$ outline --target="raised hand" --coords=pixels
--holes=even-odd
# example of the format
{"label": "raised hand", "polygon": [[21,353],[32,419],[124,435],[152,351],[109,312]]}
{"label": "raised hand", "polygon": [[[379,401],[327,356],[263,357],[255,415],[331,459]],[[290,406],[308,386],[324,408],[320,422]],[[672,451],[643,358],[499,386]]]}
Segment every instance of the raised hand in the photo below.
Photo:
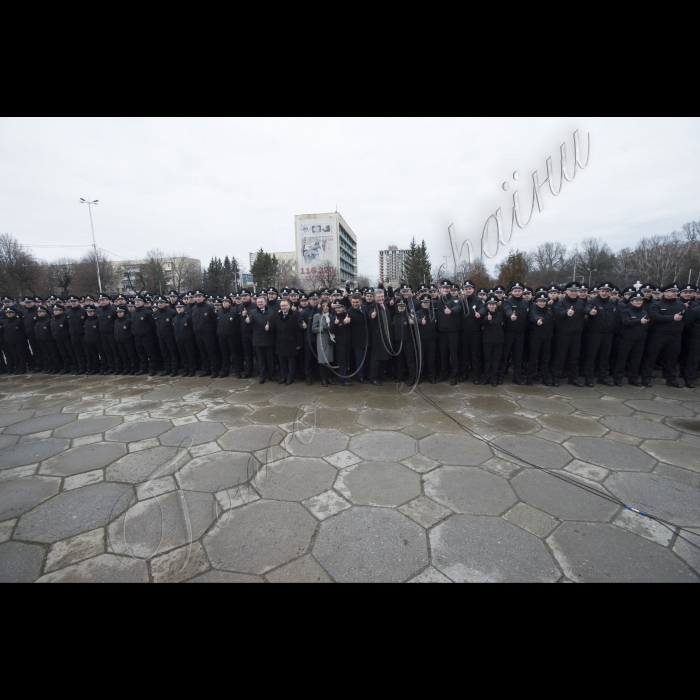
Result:
{"label": "raised hand", "polygon": [[649,320],[647,316],[645,316],[641,319],[641,323],[644,325],[648,324],[649,322]]}
{"label": "raised hand", "polygon": [[674,321],[679,322],[683,320],[683,315],[681,312],[674,317]]}
{"label": "raised hand", "polygon": [[487,318],[489,322],[493,321],[493,317],[492,314],[489,313]]}
{"label": "raised hand", "polygon": [[377,314],[376,311],[377,310],[373,311],[371,318],[373,319],[373,320],[377,318]]}
{"label": "raised hand", "polygon": [[516,313],[513,313],[511,317],[511,321],[516,322],[518,317]]}
{"label": "raised hand", "polygon": [[544,324],[543,319],[539,319],[537,325],[539,326],[543,326]]}
{"label": "raised hand", "polygon": [[351,323],[351,319],[350,317],[346,317],[343,322],[345,326]]}
{"label": "raised hand", "polygon": [[422,325],[425,326],[427,322],[425,318],[423,318],[422,321]]}
{"label": "raised hand", "polygon": [[270,328],[269,322],[268,322],[265,327],[265,331],[268,332],[269,332]]}
{"label": "raised hand", "polygon": [[569,317],[573,317],[575,315],[575,311],[573,307],[571,307],[567,314]]}
{"label": "raised hand", "polygon": [[305,330],[307,330],[308,326],[307,326],[306,322],[303,322],[302,324],[302,328]]}
{"label": "raised hand", "polygon": [[444,313],[447,315],[451,315],[451,313],[452,313],[448,307],[446,307]]}
{"label": "raised hand", "polygon": [[591,310],[590,314],[591,316],[595,316],[598,314],[598,310],[597,307],[595,307]]}

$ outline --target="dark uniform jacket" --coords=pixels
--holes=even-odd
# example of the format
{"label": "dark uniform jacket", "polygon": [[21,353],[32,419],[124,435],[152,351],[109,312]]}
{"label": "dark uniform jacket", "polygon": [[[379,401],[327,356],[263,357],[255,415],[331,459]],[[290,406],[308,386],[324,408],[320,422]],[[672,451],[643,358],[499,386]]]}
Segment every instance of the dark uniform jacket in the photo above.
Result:
{"label": "dark uniform jacket", "polygon": [[[570,335],[582,333],[584,328],[586,302],[578,298],[571,300],[568,296],[557,302],[554,307],[554,315],[556,322],[556,329],[558,334],[566,335]],[[576,314],[570,318],[567,314],[572,307]]]}
{"label": "dark uniform jacket", "polygon": [[[512,333],[524,333],[528,330],[530,309],[530,302],[524,299],[517,299],[513,296],[505,299],[501,308],[504,316],[505,330]],[[512,321],[511,317],[515,311],[517,317],[517,321]]]}
{"label": "dark uniform jacket", "polygon": [[67,309],[63,316],[67,317],[71,338],[80,338],[85,336],[85,329],[84,327],[87,316],[85,310],[80,307],[74,309],[72,308]]}
{"label": "dark uniform jacket", "polygon": [[[617,319],[619,314],[618,303],[609,298],[605,300],[598,297],[587,302],[584,314],[588,316],[588,331],[592,333],[612,333],[616,330],[617,324]],[[596,315],[590,315],[594,308],[598,310]]]}
{"label": "dark uniform jacket", "polygon": [[192,307],[192,321],[195,334],[202,335],[210,334],[215,336],[217,329],[216,311],[212,305],[203,302]]}
{"label": "dark uniform jacket", "polygon": [[410,322],[411,317],[408,312],[404,312],[395,314],[393,323],[394,329],[394,342],[397,351],[403,343],[403,348],[409,346],[415,346],[415,340],[414,335],[417,329],[416,325],[411,326]]}
{"label": "dark uniform jacket", "polygon": [[13,319],[6,317],[3,322],[4,334],[4,339],[6,343],[13,344],[20,344],[26,342],[26,333],[24,323],[22,318],[16,317]]}
{"label": "dark uniform jacket", "polygon": [[115,333],[115,338],[118,343],[124,343],[133,338],[132,331],[132,320],[127,312],[123,318],[117,318],[114,325]]}
{"label": "dark uniform jacket", "polygon": [[48,315],[41,319],[37,318],[37,321],[34,327],[35,338],[40,341],[48,341],[53,339],[51,328],[51,319]]}
{"label": "dark uniform jacket", "polygon": [[167,306],[163,309],[158,308],[154,311],[153,316],[156,328],[157,337],[162,338],[174,338],[174,330],[172,324],[173,318],[178,314]]}
{"label": "dark uniform jacket", "polygon": [[176,314],[172,321],[176,342],[186,342],[190,340],[194,340],[194,333],[192,325],[192,319],[190,315],[185,312],[181,314]]}
{"label": "dark uniform jacket", "polygon": [[347,314],[351,320],[350,328],[351,332],[351,347],[354,349],[363,349],[366,347],[371,347],[369,336],[368,308],[364,304],[362,308],[357,310],[352,307],[348,309]]}
{"label": "dark uniform jacket", "polygon": [[97,315],[99,320],[100,332],[104,334],[114,334],[114,324],[116,317],[115,307],[110,304],[104,307],[98,307]]}
{"label": "dark uniform jacket", "polygon": [[[540,309],[536,304],[532,304],[532,309],[529,315],[530,327],[530,335],[531,339],[545,341],[553,339],[554,330],[554,320],[550,308]],[[539,320],[543,320],[543,324],[539,325]]]}
{"label": "dark uniform jacket", "polygon": [[286,320],[281,310],[277,313],[272,315],[272,321],[271,326],[274,326],[275,338],[275,351],[278,356],[283,357],[295,357],[297,353],[297,348],[303,346],[303,339],[304,335],[302,330],[299,326],[299,314],[295,312],[288,312]]}
{"label": "dark uniform jacket", "polygon": [[[260,310],[256,306],[249,314],[250,324],[253,328],[253,336],[252,338],[253,346],[264,347],[275,346],[275,328],[273,320],[274,314],[267,309]],[[265,327],[269,322],[270,330],[266,332]]]}
{"label": "dark uniform jacket", "polygon": [[132,325],[131,329],[134,336],[143,337],[155,335],[155,322],[152,311],[144,306],[140,308],[135,308],[131,315]]}
{"label": "dark uniform jacket", "polygon": [[674,321],[674,317],[678,314],[685,314],[687,310],[684,303],[680,299],[672,300],[668,300],[663,298],[653,303],[650,312],[650,316],[653,323],[651,333],[658,335],[682,335],[683,331],[683,323]]}
{"label": "dark uniform jacket", "polygon": [[622,330],[622,340],[644,341],[648,335],[649,329],[649,324],[642,324],[642,318],[649,318],[649,314],[642,308],[638,309],[630,304],[622,310],[621,314]]}
{"label": "dark uniform jacket", "polygon": [[[451,295],[447,295],[444,300],[440,300],[435,309],[439,332],[458,332],[461,327],[461,320],[462,308],[461,303],[458,299],[454,299]],[[445,313],[446,308],[450,310],[450,314]]]}
{"label": "dark uniform jacket", "polygon": [[102,339],[100,337],[99,320],[96,314],[91,318],[87,318],[84,325],[85,337],[86,342],[98,342]]}
{"label": "dark uniform jacket", "polygon": [[[498,345],[504,343],[505,337],[503,329],[504,317],[502,307],[492,313],[487,309],[481,320],[483,328],[483,343],[490,345]],[[490,314],[491,320],[488,319]]]}
{"label": "dark uniform jacket", "polygon": [[217,312],[217,335],[226,338],[234,337],[240,330],[241,317],[235,307],[227,311],[223,308]]}
{"label": "dark uniform jacket", "polygon": [[54,316],[51,320],[51,329],[54,340],[61,341],[70,341],[70,331],[67,318],[64,312],[58,316]]}

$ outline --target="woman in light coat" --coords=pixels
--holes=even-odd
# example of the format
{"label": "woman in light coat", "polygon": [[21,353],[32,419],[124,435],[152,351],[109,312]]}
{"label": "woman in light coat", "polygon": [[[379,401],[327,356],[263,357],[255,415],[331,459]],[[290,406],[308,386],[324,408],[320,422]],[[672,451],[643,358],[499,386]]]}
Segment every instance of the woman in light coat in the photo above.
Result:
{"label": "woman in light coat", "polygon": [[321,312],[314,315],[312,331],[317,337],[316,348],[323,388],[327,388],[330,385],[334,385],[331,367],[334,357],[334,337],[332,332],[334,317],[330,317],[330,302],[323,302],[321,305]]}

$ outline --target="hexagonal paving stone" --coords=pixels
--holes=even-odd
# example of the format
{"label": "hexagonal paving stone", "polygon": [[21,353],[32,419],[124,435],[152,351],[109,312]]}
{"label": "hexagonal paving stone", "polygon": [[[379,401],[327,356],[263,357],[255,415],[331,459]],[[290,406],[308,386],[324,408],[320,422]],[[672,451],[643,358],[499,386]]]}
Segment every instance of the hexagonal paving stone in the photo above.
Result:
{"label": "hexagonal paving stone", "polygon": [[69,448],[70,441],[66,439],[47,438],[45,439],[13,446],[0,451],[0,470],[33,464],[40,462],[60,453]]}
{"label": "hexagonal paving stone", "polygon": [[259,424],[270,425],[278,425],[291,422],[303,415],[302,411],[296,406],[291,407],[283,406],[273,406],[275,407],[262,408],[253,412],[247,417],[250,422]]}
{"label": "hexagonal paving stone", "polygon": [[434,566],[453,581],[461,583],[511,582],[524,583],[554,583],[562,576],[541,540],[500,518],[458,515],[451,518],[431,531],[430,538]]}
{"label": "hexagonal paving stone", "polygon": [[105,410],[120,403],[115,399],[92,398],[90,399],[82,399],[80,402],[67,405],[63,408],[63,412],[68,413],[85,413]]}
{"label": "hexagonal paving stone", "polygon": [[286,439],[283,444],[284,449],[294,456],[313,457],[322,458],[346,450],[348,443],[348,436],[338,431],[330,429],[310,429],[291,434]]}
{"label": "hexagonal paving stone", "polygon": [[20,440],[20,436],[6,435],[0,435],[0,450],[5,449],[14,445]]}
{"label": "hexagonal paving stone", "polygon": [[467,406],[486,413],[513,413],[521,409],[516,402],[500,396],[479,396],[477,397],[471,397],[467,399]]}
{"label": "hexagonal paving stone", "polygon": [[698,577],[667,549],[648,540],[611,525],[584,523],[565,523],[547,540],[569,581],[585,583],[669,583],[698,582]]}
{"label": "hexagonal paving stone", "polygon": [[23,436],[41,432],[50,431],[68,424],[76,420],[77,414],[57,414],[34,418],[16,424],[9,427],[5,430],[5,434]]}
{"label": "hexagonal paving stone", "polygon": [[126,454],[126,448],[124,444],[108,443],[96,443],[71,449],[47,460],[41,466],[40,473],[57,476],[69,476],[103,468],[122,457]]}
{"label": "hexagonal paving stone", "polygon": [[8,482],[0,483],[0,521],[16,518],[56,494],[60,489],[60,480],[51,478],[33,476]]}
{"label": "hexagonal paving stone", "polygon": [[45,552],[42,547],[15,542],[9,542],[0,545],[0,583],[33,583],[39,576]]}
{"label": "hexagonal paving stone", "polygon": [[124,457],[107,468],[106,473],[107,481],[139,484],[153,478],[174,473],[180,461],[176,459],[181,452],[178,448],[166,447],[158,447],[132,453]]}
{"label": "hexagonal paving stone", "polygon": [[[535,508],[550,514],[561,520],[590,521],[598,521],[605,522],[610,521],[619,510],[619,506],[593,494],[561,480],[552,475],[531,469],[527,469],[516,476],[511,483],[522,500]],[[576,479],[569,474],[568,478]],[[606,492],[599,487],[602,493]]]}
{"label": "hexagonal paving stone", "polygon": [[527,434],[535,432],[541,429],[540,425],[533,420],[520,416],[506,414],[486,415],[482,420],[482,422],[491,426],[501,433],[523,434]]}
{"label": "hexagonal paving stone", "polygon": [[193,460],[179,471],[179,479],[183,489],[187,491],[201,491],[207,493],[216,493],[227,490],[248,482],[254,477],[260,466],[257,459],[251,455],[239,452],[218,452],[212,455]]}
{"label": "hexagonal paving stone", "polygon": [[476,466],[492,458],[493,454],[486,444],[462,433],[458,435],[435,434],[425,439],[420,442],[420,453],[442,464],[453,466]]}
{"label": "hexagonal paving stone", "polygon": [[161,403],[158,401],[128,401],[109,408],[106,412],[107,415],[120,415],[124,416],[139,413],[143,413],[161,408]]}
{"label": "hexagonal paving stone", "polygon": [[304,501],[327,491],[332,488],[337,476],[337,471],[322,459],[302,458],[288,458],[268,465],[262,469],[255,479],[254,485],[264,499],[283,501]]}
{"label": "hexagonal paving stone", "polygon": [[567,435],[577,436],[600,437],[609,431],[593,419],[588,419],[567,415],[544,415],[537,418],[537,421],[546,429]]}
{"label": "hexagonal paving stone", "polygon": [[308,405],[309,406],[314,404],[317,398],[317,395],[303,392],[298,392],[278,394],[271,397],[270,402],[271,403],[278,406],[291,406],[296,407]]}
{"label": "hexagonal paving stone", "polygon": [[529,398],[517,400],[522,409],[548,415],[563,415],[573,413],[576,409],[571,405],[561,400],[555,399],[535,398]]}
{"label": "hexagonal paving stone", "polygon": [[501,515],[516,503],[517,499],[511,487],[505,479],[477,468],[443,467],[424,477],[426,496],[458,513],[477,515]]}
{"label": "hexagonal paving stone", "polygon": [[261,575],[297,558],[306,553],[316,528],[316,521],[300,504],[271,501],[259,501],[248,506],[231,512],[230,517],[222,518],[219,524],[205,536],[203,543],[210,561],[215,568],[238,573]]}
{"label": "hexagonal paving stone", "polygon": [[376,461],[397,462],[408,458],[417,453],[417,442],[408,436],[401,433],[371,431],[351,439],[349,450],[366,461]]}
{"label": "hexagonal paving stone", "polygon": [[161,443],[165,446],[177,446],[181,445],[186,448],[204,444],[215,441],[227,432],[226,427],[219,423],[193,423],[176,427],[167,432],[160,437]]}
{"label": "hexagonal paving stone", "polygon": [[259,467],[259,463],[253,456],[246,453],[222,452],[193,460],[181,469],[179,473],[179,479],[183,489],[211,493],[227,490],[248,482],[254,477]]}
{"label": "hexagonal paving stone", "polygon": [[101,416],[103,417],[88,418],[82,419],[69,424],[58,429],[54,433],[55,437],[72,439],[101,434],[121,424],[123,418],[116,416]]}
{"label": "hexagonal paving stone", "polygon": [[605,483],[606,487],[626,504],[634,508],[682,526],[700,526],[700,489],[656,474],[623,473],[612,475]]}
{"label": "hexagonal paving stone", "polygon": [[268,575],[267,578],[270,583],[309,583],[318,584],[325,583],[333,583],[315,560],[310,555],[289,564],[282,568]]}
{"label": "hexagonal paving stone", "polygon": [[226,405],[213,408],[209,408],[197,414],[198,419],[201,421],[239,423],[245,424],[244,418],[251,414],[251,410],[248,406],[242,405]]}
{"label": "hexagonal paving stone", "polygon": [[206,406],[202,403],[188,403],[183,406],[175,404],[171,405],[167,405],[155,410],[149,411],[149,416],[154,419],[163,420],[167,420],[183,418],[188,418],[205,410]]}
{"label": "hexagonal paving stone", "polygon": [[[0,428],[7,427],[24,421],[30,419],[34,415],[34,411],[19,411],[0,415]],[[8,410],[8,402],[2,401],[2,407],[3,411]]]}
{"label": "hexagonal paving stone", "polygon": [[591,414],[596,417],[609,416],[631,416],[634,411],[624,404],[610,401],[603,402],[598,399],[574,399],[571,404],[574,408],[582,412]]}
{"label": "hexagonal paving stone", "polygon": [[397,583],[411,579],[429,565],[429,558],[425,530],[396,510],[356,507],[326,521],[322,524],[313,549],[314,556],[335,581],[345,583],[370,583],[374,582]]}
{"label": "hexagonal paving stone", "polygon": [[359,424],[374,430],[400,430],[410,427],[414,422],[413,416],[396,411],[368,410],[361,413],[357,421]]}
{"label": "hexagonal paving stone", "polygon": [[[495,439],[493,444],[506,450],[512,454],[540,467],[552,469],[561,469],[571,460],[571,456],[560,446],[539,438],[531,436],[508,436]],[[513,459],[508,455],[494,448],[497,457]],[[521,466],[527,466],[517,461],[515,462]]]}
{"label": "hexagonal paving stone", "polygon": [[642,444],[642,449],[651,455],[659,461],[696,472],[700,472],[700,451],[697,446],[677,441],[656,441],[650,440]]}
{"label": "hexagonal paving stone", "polygon": [[564,445],[574,456],[583,461],[597,465],[607,469],[619,471],[650,471],[654,467],[655,461],[639,449],[610,440],[594,438],[573,438]]}
{"label": "hexagonal paving stone", "polygon": [[150,559],[199,539],[215,521],[214,498],[211,494],[188,491],[177,491],[143,501],[138,502],[108,527],[108,546],[113,553],[144,559]]}
{"label": "hexagonal paving stone", "polygon": [[224,450],[240,452],[256,452],[279,444],[285,436],[284,432],[278,428],[265,426],[248,426],[228,431],[218,442]]}
{"label": "hexagonal paving stone", "polygon": [[[444,434],[464,434],[461,428],[449,417],[437,411],[431,410],[426,410],[414,416],[415,424],[426,428],[432,432],[436,432]],[[449,414],[456,419],[459,424],[465,425],[473,429],[477,427],[474,420],[463,415],[454,413]]]}
{"label": "hexagonal paving stone", "polygon": [[418,474],[403,466],[395,463],[364,462],[343,471],[338,478],[336,487],[348,500],[357,505],[383,507],[396,507],[413,500],[421,495],[421,480]]}
{"label": "hexagonal paving stone", "polygon": [[149,579],[147,566],[146,562],[136,560],[130,557],[120,557],[106,554],[97,557],[43,576],[37,583],[148,583]]}
{"label": "hexagonal paving stone", "polygon": [[260,584],[264,583],[263,579],[258,577],[235,574],[219,571],[211,571],[203,575],[190,580],[188,583],[195,584]]}
{"label": "hexagonal paving stone", "polygon": [[157,420],[145,420],[126,423],[107,432],[105,436],[105,440],[116,442],[130,443],[158,437],[172,428],[171,422],[167,420],[155,421]]}
{"label": "hexagonal paving stone", "polygon": [[145,401],[168,401],[180,399],[190,393],[190,388],[176,386],[178,387],[166,387],[157,389],[151,392],[142,394],[141,398]]}
{"label": "hexagonal paving stone", "polygon": [[634,410],[640,412],[655,415],[670,417],[693,417],[693,412],[679,405],[669,403],[662,401],[649,401],[639,400],[637,401],[628,401],[627,405]]}
{"label": "hexagonal paving stone", "polygon": [[663,424],[634,417],[607,417],[601,422],[607,427],[616,432],[645,439],[653,438],[654,439],[673,440],[678,437],[678,432],[667,427]]}
{"label": "hexagonal paving stone", "polygon": [[343,431],[350,426],[354,426],[355,431],[358,431],[357,421],[360,415],[359,413],[344,409],[322,409],[316,406],[310,406],[309,408],[314,409],[303,414],[303,424],[310,427],[333,429]]}
{"label": "hexagonal paving stone", "polygon": [[50,500],[38,506],[21,518],[14,533],[14,539],[38,542],[51,543],[105,526],[113,518],[117,517],[127,509],[135,497],[132,487],[119,484],[103,482],[76,490],[63,492]]}

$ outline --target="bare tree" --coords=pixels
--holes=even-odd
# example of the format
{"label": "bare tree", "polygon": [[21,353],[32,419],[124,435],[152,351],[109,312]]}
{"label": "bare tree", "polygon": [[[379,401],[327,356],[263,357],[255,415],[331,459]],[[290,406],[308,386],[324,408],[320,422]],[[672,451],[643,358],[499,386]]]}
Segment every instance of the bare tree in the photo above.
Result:
{"label": "bare tree", "polygon": [[25,294],[36,295],[40,282],[42,269],[36,258],[28,251],[12,236],[4,233],[0,238],[0,289],[5,293],[11,293],[16,299]]}
{"label": "bare tree", "polygon": [[118,291],[120,282],[111,263],[103,251],[98,250],[96,254],[93,250],[88,253],[76,264],[73,285],[74,290],[80,294],[99,294],[99,288],[97,272],[97,264],[99,264],[100,275],[103,291],[107,293]]}
{"label": "bare tree", "polygon": [[57,294],[63,298],[67,297],[70,293],[76,272],[76,260],[69,258],[59,258],[46,266],[46,286],[49,293]]}
{"label": "bare tree", "polygon": [[566,265],[567,250],[567,246],[561,243],[557,243],[548,242],[535,249],[532,254],[532,262],[534,267],[533,276],[539,284],[546,284],[551,283],[559,278]]}
{"label": "bare tree", "polygon": [[[192,259],[185,253],[177,253],[172,255],[170,261],[172,265],[172,277],[173,285],[176,291],[181,292],[189,290],[201,285],[201,270],[196,261]],[[199,281],[193,284],[187,283],[198,277]]]}
{"label": "bare tree", "polygon": [[634,263],[641,276],[647,280],[661,285],[665,285],[675,281],[680,281],[682,273],[689,270],[689,257],[692,253],[693,242],[684,239],[680,233],[676,232],[668,236],[656,236],[642,239],[634,252]]}
{"label": "bare tree", "polygon": [[157,248],[149,250],[146,254],[146,266],[148,269],[152,287],[152,291],[161,295],[168,292],[167,288],[166,265],[167,257],[164,252]]}
{"label": "bare tree", "polygon": [[316,267],[310,268],[309,274],[303,276],[302,279],[305,285],[310,288],[324,287],[333,288],[338,286],[339,282],[339,277],[338,270],[331,261],[325,260],[315,262]]}

